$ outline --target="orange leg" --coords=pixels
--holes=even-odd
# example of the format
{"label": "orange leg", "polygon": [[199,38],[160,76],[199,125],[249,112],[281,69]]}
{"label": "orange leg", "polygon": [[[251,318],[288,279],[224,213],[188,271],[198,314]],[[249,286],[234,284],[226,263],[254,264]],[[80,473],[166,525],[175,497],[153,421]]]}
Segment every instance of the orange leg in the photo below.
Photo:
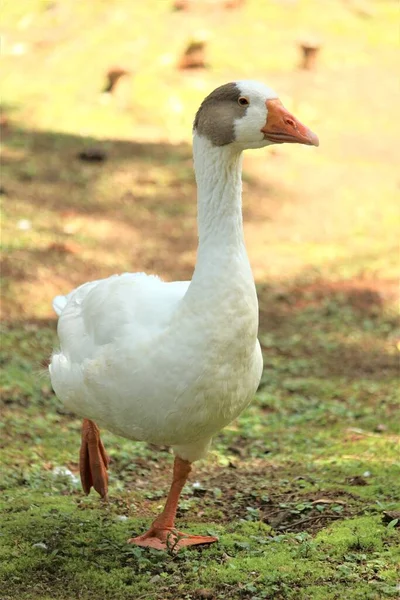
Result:
{"label": "orange leg", "polygon": [[191,470],[191,463],[176,456],[174,464],[173,479],[163,512],[158,516],[152,524],[148,532],[138,537],[129,539],[128,542],[139,546],[150,547],[161,550],[168,549],[172,551],[176,551],[185,546],[204,544],[210,544],[218,540],[218,538],[209,536],[198,536],[182,533],[176,530],[174,526],[176,513],[181,492]]}
{"label": "orange leg", "polygon": [[108,476],[107,471],[109,460],[100,437],[100,431],[96,424],[90,420],[84,418],[82,426],[82,435],[80,453],[80,475],[82,487],[85,493],[89,494],[92,486],[99,493],[103,500],[107,500],[108,486]]}

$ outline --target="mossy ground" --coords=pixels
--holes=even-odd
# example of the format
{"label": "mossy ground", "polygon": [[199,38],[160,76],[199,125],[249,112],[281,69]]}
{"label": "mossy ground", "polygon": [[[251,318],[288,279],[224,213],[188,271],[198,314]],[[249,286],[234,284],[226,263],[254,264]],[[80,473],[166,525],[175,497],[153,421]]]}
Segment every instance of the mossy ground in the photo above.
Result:
{"label": "mossy ground", "polygon": [[[395,3],[326,2],[285,3],[248,0],[243,9],[231,11],[172,13],[168,2],[130,3],[120,1],[67,3],[34,0],[5,5],[3,18],[5,30],[3,148],[3,326],[0,358],[2,367],[0,576],[2,600],[140,599],[145,600],[243,599],[324,600],[397,598],[399,591],[399,531],[395,516],[400,507],[399,415],[398,364],[395,351],[400,329],[396,309],[398,254],[398,217],[396,159],[398,139]],[[156,271],[169,279],[190,277],[196,255],[195,188],[190,159],[190,123],[198,102],[211,87],[234,78],[263,79],[282,91],[283,100],[321,136],[320,149],[280,148],[246,157],[244,177],[246,236],[260,298],[260,334],[266,370],[252,406],[216,438],[209,458],[198,464],[183,494],[178,517],[182,530],[219,535],[220,542],[208,548],[185,550],[174,556],[126,545],[126,538],[143,532],[163,504],[173,458],[169,452],[102,433],[110,459],[111,502],[104,506],[94,494],[85,498],[76,479],[80,421],[65,411],[53,394],[46,373],[47,360],[57,342],[50,298],[84,281],[124,270]],[[174,69],[178,54],[193,31],[206,27],[212,30],[208,56],[212,69],[203,73],[182,73]],[[315,74],[297,71],[296,38],[310,28],[325,39],[319,66]],[[100,93],[106,69],[122,60],[133,65],[134,75],[106,105]],[[107,153],[102,164],[85,164],[75,157],[82,149],[95,146]]]}

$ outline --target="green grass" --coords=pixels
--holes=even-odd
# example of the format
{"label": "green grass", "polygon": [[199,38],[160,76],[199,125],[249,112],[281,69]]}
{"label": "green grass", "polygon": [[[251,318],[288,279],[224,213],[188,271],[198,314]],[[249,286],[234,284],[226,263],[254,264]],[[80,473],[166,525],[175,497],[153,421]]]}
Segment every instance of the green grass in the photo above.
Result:
{"label": "green grass", "polygon": [[[173,13],[168,2],[31,0],[4,3],[2,181],[3,309],[5,318],[1,333],[1,467],[0,580],[2,600],[134,599],[139,600],[291,600],[375,600],[398,597],[400,487],[398,357],[398,161],[397,7],[393,1],[370,2],[367,16],[360,2],[322,2],[313,0],[291,3],[249,0],[240,11],[209,10]],[[196,252],[195,187],[191,161],[190,132],[194,112],[206,92],[222,82],[240,78],[260,78],[278,89],[286,105],[321,136],[320,148],[283,147],[246,155],[244,178],[245,234],[260,299],[260,336],[266,369],[252,405],[215,439],[209,456],[197,465],[183,493],[177,520],[182,530],[219,535],[219,544],[170,555],[127,545],[127,538],[144,531],[161,507],[168,487],[173,457],[170,452],[101,432],[110,460],[110,503],[104,506],[95,494],[84,497],[77,479],[80,421],[66,411],[52,392],[45,365],[57,341],[51,298],[83,282],[126,270],[156,272],[168,279],[190,278]],[[205,27],[211,34],[207,50],[211,69],[200,73],[183,73],[174,68],[182,49],[191,36]],[[317,71],[299,72],[297,42],[308,30],[324,40]],[[100,92],[111,64],[128,65],[134,73],[107,102]],[[103,164],[86,164],[77,159],[78,152],[96,146],[107,154]]]}
{"label": "green grass", "polygon": [[[84,498],[76,479],[57,473],[57,467],[66,467],[76,474],[80,422],[63,411],[40,368],[55,341],[54,325],[9,326],[3,333],[3,353],[2,500],[1,573],[8,591],[5,597],[27,599],[88,597],[165,599],[196,598],[199,590],[211,590],[217,598],[339,598],[350,584],[356,598],[397,597],[399,540],[395,519],[383,521],[384,513],[400,509],[399,425],[395,418],[399,408],[397,365],[388,334],[395,322],[391,312],[367,315],[331,298],[328,313],[325,306],[313,307],[315,322],[310,336],[309,309],[289,308],[271,289],[260,290],[261,314],[265,304],[275,315],[273,331],[261,334],[266,366],[259,392],[251,407],[216,439],[210,456],[197,467],[191,482],[185,487],[179,513],[179,525],[191,531],[219,535],[220,543],[208,549],[183,551],[177,556],[127,546],[125,539],[144,530],[161,505],[167,488],[172,460],[171,454],[104,433],[104,442],[111,456],[111,502],[103,506],[95,495]],[[354,365],[343,362],[349,338]],[[356,351],[363,352],[363,360],[357,365]],[[191,485],[197,479],[201,488]]]}

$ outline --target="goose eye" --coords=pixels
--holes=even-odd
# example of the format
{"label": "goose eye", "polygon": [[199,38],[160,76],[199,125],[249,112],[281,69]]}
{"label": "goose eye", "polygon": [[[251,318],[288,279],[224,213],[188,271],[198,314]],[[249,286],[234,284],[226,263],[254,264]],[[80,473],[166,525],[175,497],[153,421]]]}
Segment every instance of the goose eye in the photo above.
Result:
{"label": "goose eye", "polygon": [[248,106],[249,104],[249,100],[245,97],[239,97],[238,102],[239,105],[242,106]]}

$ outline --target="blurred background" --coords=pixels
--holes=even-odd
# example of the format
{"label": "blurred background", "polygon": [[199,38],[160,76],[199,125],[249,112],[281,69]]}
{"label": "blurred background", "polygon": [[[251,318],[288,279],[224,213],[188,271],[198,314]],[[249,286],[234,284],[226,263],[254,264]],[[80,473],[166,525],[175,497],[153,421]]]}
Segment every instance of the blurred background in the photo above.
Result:
{"label": "blurred background", "polygon": [[377,294],[390,294],[398,265],[399,214],[397,201],[398,177],[395,169],[399,134],[398,35],[398,5],[395,1],[335,0],[150,0],[146,2],[119,0],[70,1],[66,0],[24,0],[3,3],[2,178],[4,264],[3,269],[3,309],[6,319],[45,318],[52,316],[51,298],[87,280],[127,270],[156,272],[168,279],[190,279],[196,255],[196,208],[191,156],[191,127],[198,104],[215,87],[232,79],[258,79],[276,89],[286,107],[320,136],[320,149],[280,146],[264,152],[247,152],[244,167],[244,202],[247,244],[257,283],[325,279],[358,289],[363,279]]}
{"label": "blurred background", "polygon": [[[399,464],[399,340],[398,297],[400,218],[398,156],[400,133],[399,108],[398,1],[386,0],[8,0],[2,2],[2,174],[0,188],[2,223],[1,435],[3,524],[0,580],[9,600],[142,598],[147,600],[268,598],[336,600],[347,597],[377,599],[398,596],[394,536],[400,519]],[[254,402],[234,423],[219,434],[207,459],[196,465],[196,489],[189,482],[183,493],[178,519],[190,519],[190,530],[222,536],[219,544],[200,554],[187,552],[177,559],[130,548],[125,539],[142,531],[158,511],[168,484],[172,457],[166,448],[158,449],[101,432],[110,460],[110,505],[100,505],[95,495],[83,498],[78,475],[78,450],[81,422],[59,405],[46,374],[48,359],[58,340],[51,298],[87,281],[126,271],[155,272],[167,280],[190,279],[197,255],[196,190],[192,165],[191,132],[194,115],[202,99],[218,85],[240,79],[257,79],[276,89],[287,108],[320,136],[320,148],[284,145],[245,154],[243,175],[245,238],[258,289],[264,373]]]}

